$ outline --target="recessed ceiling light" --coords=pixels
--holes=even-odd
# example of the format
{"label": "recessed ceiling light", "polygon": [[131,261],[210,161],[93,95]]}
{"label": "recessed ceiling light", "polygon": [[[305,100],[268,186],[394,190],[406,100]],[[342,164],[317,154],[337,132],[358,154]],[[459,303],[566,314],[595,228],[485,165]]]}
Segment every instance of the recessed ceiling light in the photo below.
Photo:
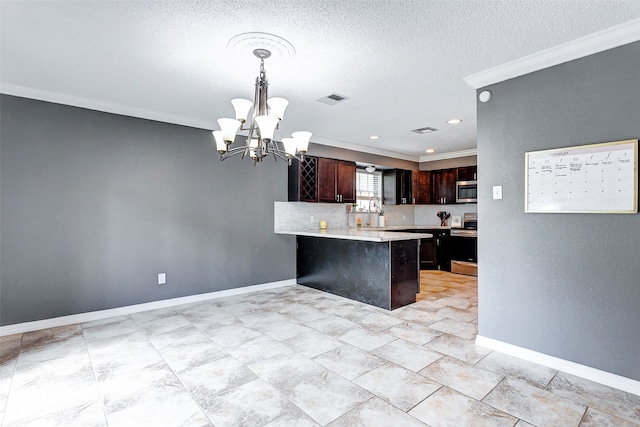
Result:
{"label": "recessed ceiling light", "polygon": [[375,140],[376,140],[380,138],[378,135],[373,135],[368,137],[370,138],[368,139]]}
{"label": "recessed ceiling light", "polygon": [[463,120],[455,118],[453,119],[449,119],[447,123],[452,124],[458,124]]}
{"label": "recessed ceiling light", "polygon": [[427,148],[426,153],[429,153],[430,154],[435,152],[435,149],[428,149]]}

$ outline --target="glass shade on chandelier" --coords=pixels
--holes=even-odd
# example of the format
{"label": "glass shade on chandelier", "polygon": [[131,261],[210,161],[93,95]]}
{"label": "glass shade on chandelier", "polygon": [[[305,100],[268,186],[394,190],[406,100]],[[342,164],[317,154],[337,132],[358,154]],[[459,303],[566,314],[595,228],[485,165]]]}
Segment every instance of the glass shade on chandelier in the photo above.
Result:
{"label": "glass shade on chandelier", "polygon": [[[275,131],[278,129],[289,101],[280,97],[268,98],[268,81],[264,67],[264,59],[270,57],[270,51],[263,49],[254,49],[253,54],[260,59],[260,74],[256,79],[253,103],[249,100],[240,98],[233,99],[231,102],[235,111],[235,119],[227,118],[217,119],[220,129],[212,132],[216,147],[221,160],[241,153],[243,159],[247,154],[256,163],[260,162],[271,153],[276,160],[278,157],[286,161],[290,166],[293,159],[303,162],[312,133],[304,131],[294,132],[290,138],[283,138],[280,144],[275,138]],[[248,132],[243,145],[232,147],[240,130]]]}

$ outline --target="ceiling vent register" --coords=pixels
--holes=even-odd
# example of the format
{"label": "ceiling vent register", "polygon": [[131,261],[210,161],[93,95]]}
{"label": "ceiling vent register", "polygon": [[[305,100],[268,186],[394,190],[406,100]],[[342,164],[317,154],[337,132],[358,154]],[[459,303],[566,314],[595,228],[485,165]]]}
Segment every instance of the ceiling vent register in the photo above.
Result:
{"label": "ceiling vent register", "polygon": [[346,97],[346,96],[335,93],[334,93],[327,96],[317,99],[317,101],[328,105],[334,105],[347,100],[351,98]]}
{"label": "ceiling vent register", "polygon": [[422,134],[430,133],[438,131],[438,129],[431,127],[425,127],[421,128],[413,129],[411,132]]}

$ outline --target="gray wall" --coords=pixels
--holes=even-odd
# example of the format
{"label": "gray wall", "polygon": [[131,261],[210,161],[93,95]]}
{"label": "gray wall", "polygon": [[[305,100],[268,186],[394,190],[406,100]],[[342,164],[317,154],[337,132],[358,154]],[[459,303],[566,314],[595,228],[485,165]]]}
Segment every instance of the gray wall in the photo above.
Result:
{"label": "gray wall", "polygon": [[[640,41],[487,87],[494,94],[490,102],[478,105],[479,218],[479,335],[491,338],[640,381],[640,334],[640,215],[592,214],[525,214],[524,209],[524,158],[527,151],[639,138],[640,130]],[[503,200],[491,200],[492,185],[503,185]]]}
{"label": "gray wall", "polygon": [[[207,131],[3,95],[1,99],[0,192],[1,267],[0,272],[0,324],[4,325],[294,278],[295,274],[295,240],[290,236],[278,236],[273,233],[273,201],[286,201],[287,165],[270,160],[256,167],[249,161],[235,158],[220,162]],[[167,272],[168,285],[157,285],[157,273]]]}

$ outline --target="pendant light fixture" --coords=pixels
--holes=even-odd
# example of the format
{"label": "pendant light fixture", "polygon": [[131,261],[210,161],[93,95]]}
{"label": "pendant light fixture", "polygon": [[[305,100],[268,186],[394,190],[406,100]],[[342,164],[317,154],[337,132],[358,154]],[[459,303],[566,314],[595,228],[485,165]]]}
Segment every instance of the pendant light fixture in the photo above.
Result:
{"label": "pendant light fixture", "polygon": [[[254,165],[260,162],[269,155],[273,155],[274,159],[280,158],[286,161],[291,165],[293,158],[303,163],[312,133],[304,131],[294,132],[290,138],[282,138],[280,144],[275,138],[275,132],[284,116],[285,110],[289,102],[283,98],[268,98],[268,81],[263,61],[271,56],[271,50],[264,48],[255,48],[251,53],[260,60],[260,72],[256,79],[254,97],[253,102],[247,99],[237,98],[231,101],[235,111],[235,119],[229,118],[218,118],[219,130],[212,132],[221,160],[240,154],[244,157],[248,156],[254,161]],[[279,37],[263,33],[246,33],[235,37],[230,41],[229,45],[241,43],[247,45],[248,36],[258,34],[261,41],[274,40],[287,42]],[[233,146],[239,131],[249,133],[240,137],[245,141],[242,145]]]}

